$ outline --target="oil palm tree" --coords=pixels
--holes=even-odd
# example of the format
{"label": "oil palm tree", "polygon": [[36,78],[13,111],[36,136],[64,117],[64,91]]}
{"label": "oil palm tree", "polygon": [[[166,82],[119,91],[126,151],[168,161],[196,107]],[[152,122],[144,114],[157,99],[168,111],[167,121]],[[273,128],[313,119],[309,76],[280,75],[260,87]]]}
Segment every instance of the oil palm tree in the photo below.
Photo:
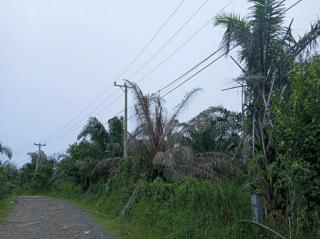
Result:
{"label": "oil palm tree", "polygon": [[[200,153],[194,153],[191,148],[183,144],[185,134],[189,127],[180,127],[178,116],[193,98],[201,89],[195,89],[186,94],[182,101],[174,108],[173,113],[169,115],[163,106],[164,99],[158,94],[144,94],[140,88],[136,83],[128,81],[128,84],[132,90],[135,97],[135,115],[138,121],[138,125],[134,132],[130,134],[129,141],[129,153],[133,158],[133,168],[145,171],[141,174],[135,176],[135,181],[146,176],[151,180],[157,177],[161,177],[165,180],[170,181],[182,180],[188,177],[192,176],[200,178],[216,178],[224,176],[234,176],[242,173],[239,165],[236,165],[230,156],[226,154],[212,152]],[[101,173],[108,174],[108,179],[116,177],[117,167],[122,158],[117,157],[100,160],[91,171],[91,175],[95,175]],[[126,216],[136,201],[139,194],[138,184],[124,206],[120,214],[122,217]]]}
{"label": "oil palm tree", "polygon": [[[201,113],[192,119],[188,122],[181,125],[186,128],[185,133],[184,140],[187,144],[191,146],[194,151],[199,152],[219,152],[227,154],[234,155],[239,147],[238,147],[241,142],[242,125],[241,123],[242,117],[241,113],[233,112],[226,109],[220,106],[215,107],[211,107]],[[241,155],[237,154],[237,156],[239,159]]]}
{"label": "oil palm tree", "polygon": [[153,159],[158,152],[168,153],[173,151],[179,149],[180,143],[183,137],[183,133],[179,129],[179,122],[177,118],[181,112],[188,104],[194,95],[200,91],[200,89],[195,89],[188,93],[180,103],[175,108],[172,114],[169,117],[163,106],[163,100],[159,94],[144,94],[137,84],[128,81],[128,83],[131,87],[136,100],[135,109],[136,115],[138,122],[138,126],[131,136],[130,139],[131,150],[135,153],[137,159],[141,160],[143,164],[147,165],[149,168],[153,168],[154,164]]}
{"label": "oil palm tree", "polygon": [[[320,35],[320,20],[311,25],[311,30],[302,37],[295,39],[291,33],[291,22],[288,28],[284,26],[285,8],[285,1],[281,0],[249,0],[251,5],[249,16],[242,17],[233,13],[218,15],[215,20],[215,25],[223,27],[225,30],[222,43],[225,48],[226,53],[235,48],[239,49],[238,56],[243,74],[236,81],[244,86],[245,106],[245,110],[247,121],[245,133],[252,149],[250,153],[246,150],[247,159],[254,158],[260,158],[258,163],[263,170],[275,160],[275,155],[272,136],[268,133],[268,129],[274,124],[269,116],[270,100],[272,93],[284,98],[290,93],[290,85],[288,81],[288,73],[295,61],[302,57],[304,53],[311,53],[316,46]],[[283,211],[282,202],[279,198],[280,193],[274,187],[271,180],[264,176],[254,180],[262,193],[266,202],[266,209],[269,214],[282,214]]]}
{"label": "oil palm tree", "polygon": [[97,118],[93,117],[92,117],[90,118],[89,118],[88,122],[84,127],[78,136],[78,140],[84,139],[88,137],[89,137],[90,141],[95,148],[95,152],[99,155],[103,157],[106,155],[107,151],[109,151],[110,141],[110,136],[108,132],[104,126]]}

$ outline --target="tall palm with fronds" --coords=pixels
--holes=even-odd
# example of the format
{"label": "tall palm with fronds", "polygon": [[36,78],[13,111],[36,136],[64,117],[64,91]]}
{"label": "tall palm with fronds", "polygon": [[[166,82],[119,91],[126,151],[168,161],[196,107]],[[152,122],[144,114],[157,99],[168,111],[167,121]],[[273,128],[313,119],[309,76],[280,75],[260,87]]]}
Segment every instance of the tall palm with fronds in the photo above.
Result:
{"label": "tall palm with fronds", "polygon": [[[230,172],[234,169],[233,175],[238,174],[240,167],[234,163],[230,156],[222,153],[216,153],[212,152],[200,154],[196,154],[192,149],[184,144],[184,137],[188,127],[181,128],[179,123],[178,116],[193,98],[201,89],[195,89],[190,91],[174,109],[172,114],[168,114],[163,106],[164,99],[158,94],[144,94],[137,84],[127,81],[135,97],[135,109],[138,125],[136,129],[130,136],[129,146],[131,155],[134,157],[134,163],[145,170],[150,180],[156,177],[161,177],[168,181],[184,180],[186,178],[191,176],[201,178],[215,178],[223,176],[230,176],[223,172]],[[131,197],[128,200],[120,214],[122,216],[126,216],[138,197],[139,189],[137,185]],[[105,161],[105,165],[110,165],[113,161]]]}
{"label": "tall palm with fronds", "polygon": [[172,152],[179,144],[183,137],[182,132],[178,130],[179,122],[177,118],[181,111],[185,108],[192,98],[201,89],[195,89],[188,93],[181,102],[181,103],[176,106],[172,114],[169,116],[163,107],[163,100],[159,94],[155,94],[145,95],[141,90],[137,84],[127,81],[133,90],[136,101],[135,110],[138,122],[138,126],[135,131],[131,136],[130,139],[132,149],[135,153],[138,159],[142,160],[143,163],[149,166],[153,166],[153,157],[159,152]]}
{"label": "tall palm with fronds", "polygon": [[130,144],[134,153],[136,158],[144,165],[151,170],[154,176],[161,176],[168,180],[172,180],[183,179],[189,176],[205,178],[214,178],[228,175],[234,168],[237,173],[239,168],[229,155],[221,153],[211,152],[203,154],[198,154],[191,149],[185,142],[184,137],[193,125],[189,127],[186,126],[181,128],[179,123],[178,116],[193,98],[201,89],[195,89],[190,91],[174,109],[171,115],[167,114],[163,106],[163,100],[159,94],[144,95],[136,83],[128,82],[132,88],[136,99],[135,109],[138,122],[138,126],[134,133],[130,136]]}
{"label": "tall palm with fronds", "polygon": [[186,141],[186,144],[190,145],[194,151],[199,152],[218,152],[232,155],[236,154],[237,158],[240,158],[239,149],[239,144],[241,144],[242,122],[241,123],[242,117],[241,113],[233,112],[226,109],[220,106],[215,107],[211,107],[202,112],[188,122],[182,124],[183,127],[187,129],[185,131],[184,141]]}
{"label": "tall palm with fronds", "polygon": [[88,122],[84,127],[78,136],[78,140],[85,139],[89,137],[90,142],[92,142],[92,146],[95,147],[95,151],[97,155],[97,156],[104,157],[110,149],[109,150],[110,142],[110,136],[108,132],[104,126],[97,118],[93,117],[89,118]]}
{"label": "tall palm with fronds", "polygon": [[[215,22],[215,26],[222,26],[225,30],[223,38],[223,44],[227,53],[235,47],[239,50],[238,54],[240,64],[245,65],[242,68],[243,73],[236,81],[244,86],[245,103],[245,107],[247,119],[246,130],[247,140],[251,142],[252,150],[246,154],[247,158],[259,158],[258,163],[263,171],[275,160],[275,155],[272,137],[267,131],[272,125],[272,121],[269,116],[270,100],[272,92],[281,97],[286,97],[290,92],[290,86],[288,82],[288,73],[294,62],[302,56],[304,52],[309,52],[317,46],[317,41],[320,35],[320,20],[316,21],[311,27],[311,30],[299,39],[295,39],[291,33],[291,23],[288,28],[284,26],[285,8],[285,1],[281,0],[248,0],[252,5],[248,16],[244,17],[234,14],[223,14],[216,17]],[[279,197],[279,193],[272,184],[272,181],[265,176],[255,179],[264,196],[268,213],[274,213],[278,214],[281,209]]]}

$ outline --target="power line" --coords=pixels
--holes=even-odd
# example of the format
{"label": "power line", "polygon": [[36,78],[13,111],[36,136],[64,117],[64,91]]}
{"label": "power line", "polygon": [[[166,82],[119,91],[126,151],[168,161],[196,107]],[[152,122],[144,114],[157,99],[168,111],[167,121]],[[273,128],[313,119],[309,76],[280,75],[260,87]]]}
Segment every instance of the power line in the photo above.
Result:
{"label": "power line", "polygon": [[[184,47],[206,27],[214,20],[214,17],[213,17],[204,24],[195,32],[188,38],[174,51],[170,54],[158,64],[151,70],[137,81],[137,83],[142,81],[152,74],[154,72],[165,63],[179,51]],[[234,2],[236,0],[232,0],[224,6],[217,14],[221,13],[224,10]]]}
{"label": "power line", "polygon": [[[212,65],[224,56],[228,54],[226,51],[225,53],[224,53],[212,61],[204,67],[202,68],[191,76],[189,77],[178,85],[172,89],[164,95],[162,96],[164,97],[168,95],[175,90],[181,86],[186,83],[200,73],[204,70],[211,66]],[[230,51],[237,47],[238,45],[235,46],[230,49]]]}
{"label": "power line", "polygon": [[162,88],[157,92],[159,92],[163,91],[171,86],[181,79],[183,78],[197,68],[205,62],[207,61],[216,54],[224,48],[224,46],[221,46],[220,48],[215,51],[207,57],[202,60],[186,72],[179,77],[168,84]]}
{"label": "power line", "polygon": [[[160,89],[159,92],[164,90],[172,85],[176,82],[178,81],[191,72],[210,58],[221,49],[220,47],[217,51],[210,55],[202,61],[188,71],[178,78],[164,87],[165,88]],[[164,97],[171,93],[171,92],[175,90],[197,75],[204,70],[210,66],[226,54],[223,54],[212,62],[207,65],[203,68],[190,77],[188,78],[173,89],[168,92],[164,95]],[[191,36],[191,40],[192,39],[194,35],[198,34],[212,19],[210,19],[210,21],[201,27],[196,33]],[[301,1],[298,1],[294,4],[284,11],[284,13],[286,12],[296,5],[303,0],[299,0]],[[201,10],[201,9],[207,2],[206,0],[200,7],[193,15],[194,16],[195,16],[197,12]],[[230,1],[220,12],[229,5],[234,1]],[[188,41],[187,39],[187,41],[183,43],[181,47],[183,47]],[[122,111],[121,110],[118,114],[122,113]],[[192,17],[188,19],[188,20],[192,19]],[[108,107],[104,107],[104,109],[106,108]],[[114,100],[117,101],[118,99]],[[182,28],[184,26],[183,24]],[[179,50],[179,49],[180,48],[176,49]],[[231,51],[233,49],[232,47]]]}
{"label": "power line", "polygon": [[[182,86],[184,84],[209,67],[217,61],[227,54],[228,53],[224,53],[204,67],[191,76],[175,87],[168,92],[162,97],[164,97],[168,95],[178,88]],[[181,76],[170,83],[161,89],[160,88],[159,92],[164,90],[172,85],[194,70],[195,69],[209,59],[223,48],[224,47],[220,47],[219,49],[197,64]],[[292,8],[293,6],[298,5],[296,4],[302,1],[298,1],[290,7],[283,12],[285,12]],[[232,50],[236,47],[239,45],[237,45],[230,49],[231,50]],[[122,111],[121,110],[118,114],[122,113]],[[132,108],[133,108],[133,106],[129,107]],[[132,118],[131,116],[130,119]]]}
{"label": "power line", "polygon": [[93,105],[106,93],[109,88],[111,88],[112,84],[110,85],[109,85],[90,103],[82,110],[77,114],[69,121],[60,128],[53,133],[48,136],[42,139],[44,140],[48,139],[62,131],[66,128],[71,124],[80,116],[85,112]]}
{"label": "power line", "polygon": [[140,73],[156,56],[158,56],[161,51],[177,36],[190,22],[202,9],[209,1],[210,0],[205,0],[202,4],[187,20],[169,39],[144,63],[129,79],[132,79],[136,77],[136,75]]}
{"label": "power line", "polygon": [[[164,97],[165,97],[184,84],[209,67],[225,55],[228,53],[224,53],[201,69],[191,76],[174,88],[172,89],[163,96]],[[296,5],[302,1],[303,0],[299,0],[283,12],[284,13],[286,12]],[[195,35],[199,34],[197,32],[189,38],[191,40],[194,36]],[[187,44],[188,40],[185,42],[184,42],[181,48],[185,45],[184,44]],[[237,45],[230,49],[231,50],[232,50],[236,47],[239,45]],[[210,21],[204,25],[203,27],[204,29],[205,25],[209,24]],[[200,32],[202,29],[201,27],[198,31]],[[168,84],[171,85],[174,83],[172,82]],[[179,77],[179,79],[182,79],[184,77]],[[197,65],[199,66],[202,65],[198,63]],[[180,50],[179,47],[176,51]],[[122,113],[121,110],[118,114]],[[206,58],[207,60],[211,57],[207,58],[209,57]],[[175,82],[178,80],[176,79],[174,82]],[[228,4],[231,4],[232,0],[231,2]],[[188,74],[184,74],[182,75],[186,75]],[[170,87],[168,86],[169,87],[164,87],[166,88]],[[133,108],[133,105],[132,107],[129,108]],[[207,2],[206,0],[205,4]],[[194,70],[196,68],[195,66]],[[162,89],[158,90],[161,91],[161,90]],[[205,62],[204,60],[203,63]],[[189,71],[191,72],[190,69]],[[130,119],[132,118],[131,116]]]}
{"label": "power line", "polygon": [[[172,89],[164,95],[162,96],[165,97],[181,86],[186,83],[204,70],[211,66],[213,64],[224,56],[228,54],[228,52],[240,45],[238,44],[234,46],[226,52],[215,59],[211,62],[188,78]],[[285,13],[291,9],[303,0],[299,0],[282,12]],[[218,49],[218,50],[210,55],[201,62],[197,64],[198,66],[202,64],[204,62],[209,59],[211,55],[217,52],[223,48],[224,46]],[[180,77],[170,83],[162,89],[169,87],[167,86],[171,85],[178,80],[179,80]]]}
{"label": "power line", "polygon": [[[77,129],[78,129],[79,123],[82,123],[82,121],[87,119],[87,117],[89,116],[85,115],[83,117],[72,126],[64,131],[52,137],[48,140],[46,141],[51,142],[58,138],[62,138],[69,135]],[[107,105],[101,110],[97,113],[99,114],[100,113],[117,101],[121,99],[120,98],[116,98]],[[93,112],[100,107],[96,107]]]}
{"label": "power line", "polygon": [[[220,51],[225,47],[223,46],[221,46],[221,47],[195,65],[187,71],[177,78],[166,85],[162,88],[157,91],[159,93],[165,90],[176,83],[177,82],[182,79],[205,62],[209,60],[209,59]],[[194,77],[205,69],[207,68],[227,53],[225,53],[221,56],[220,56],[217,58],[212,62],[190,77],[176,87],[168,93],[167,93],[162,97],[164,97],[183,84]],[[123,110],[118,113],[119,114],[120,114],[124,111]],[[132,108],[135,106],[132,106],[128,108]],[[131,119],[132,117],[128,118]]]}
{"label": "power line", "polygon": [[299,0],[293,4],[284,11],[283,14],[285,13],[294,7],[302,1],[303,0]]}
{"label": "power line", "polygon": [[[206,0],[187,20],[164,45],[161,46],[158,50],[141,68],[141,70],[153,59],[174,39],[184,28],[201,10],[208,2],[210,0]],[[161,31],[170,20],[176,13],[178,10],[182,5],[184,1],[182,1],[165,22],[160,28],[151,40],[151,41],[148,42],[147,46],[151,44],[151,43]],[[112,104],[120,99],[120,97],[119,97],[106,106],[101,110],[98,112],[100,113],[102,112]],[[62,130],[59,131],[49,137],[55,136],[54,138],[56,138],[62,135],[66,132],[64,130],[60,133],[58,133]],[[76,129],[77,125],[76,127],[72,127],[71,130],[67,129],[68,134],[67,132],[66,136],[73,132]],[[76,124],[81,122],[82,120],[88,116],[88,115],[84,116],[80,120],[78,119]],[[101,107],[101,104],[89,113],[90,114],[94,112],[100,107]],[[146,46],[138,55],[142,55],[142,54],[147,48]],[[130,67],[130,63],[128,68],[128,70],[131,66]],[[113,96],[115,92],[110,96]],[[132,61],[136,61],[135,59]],[[190,39],[191,40],[194,36]],[[45,138],[47,139],[50,137]],[[53,139],[49,140],[52,141]]]}
{"label": "power line", "polygon": [[183,4],[185,0],[182,0],[179,4],[170,15],[167,19],[161,26],[159,29],[153,36],[147,44],[138,54],[130,63],[125,69],[119,76],[115,81],[119,80],[123,74],[125,74],[138,59],[148,48],[156,38],[170,21],[181,7]]}
{"label": "power line", "polygon": [[[160,27],[148,42],[144,48],[138,53],[128,65],[119,75],[115,80],[116,81],[120,79],[122,75],[126,73],[132,66],[141,56],[148,48],[156,38],[166,26],[182,6],[185,1],[186,0],[182,0],[161,26]],[[101,98],[113,85],[113,83],[109,85],[96,97],[95,99],[82,110],[77,114],[69,121],[65,124],[59,129],[50,135],[45,138],[46,139],[50,138],[66,128],[75,120],[85,112]],[[113,96],[116,91],[114,91],[110,97]]]}
{"label": "power line", "polygon": [[[172,81],[168,84],[156,92],[161,92],[173,85],[177,82],[182,79],[194,70],[207,61],[213,56],[219,52],[225,47],[223,46],[222,46],[219,48],[207,57],[202,60],[187,71],[184,73],[179,77]],[[189,77],[181,83],[162,96],[163,98],[165,97],[184,84],[188,81],[190,80],[216,62],[220,59],[227,54],[226,51],[225,53],[216,58],[208,64]],[[135,115],[131,115],[128,120],[131,120],[134,116]],[[234,50],[233,49],[238,46],[235,46],[230,49],[230,50]],[[128,108],[132,108],[135,106],[132,106]],[[119,114],[123,112],[120,111]]]}

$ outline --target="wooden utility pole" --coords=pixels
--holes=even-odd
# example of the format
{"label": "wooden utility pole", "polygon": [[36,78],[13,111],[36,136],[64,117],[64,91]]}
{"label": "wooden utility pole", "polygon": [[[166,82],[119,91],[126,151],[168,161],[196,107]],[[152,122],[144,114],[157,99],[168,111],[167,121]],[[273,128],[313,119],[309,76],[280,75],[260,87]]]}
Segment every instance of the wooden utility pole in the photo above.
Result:
{"label": "wooden utility pole", "polygon": [[41,147],[43,147],[47,145],[45,144],[37,143],[39,144],[35,143],[33,144],[38,147],[37,159],[36,164],[36,173],[38,171],[40,158],[41,151]]}
{"label": "wooden utility pole", "polygon": [[127,140],[128,136],[127,131],[128,111],[128,106],[127,102],[128,98],[128,88],[132,88],[133,87],[129,87],[125,82],[123,85],[119,85],[115,82],[114,81],[114,86],[120,87],[124,92],[125,94],[124,112],[123,130],[124,135],[122,136],[124,137],[123,142],[123,157],[126,158],[127,158],[128,155],[127,150]]}

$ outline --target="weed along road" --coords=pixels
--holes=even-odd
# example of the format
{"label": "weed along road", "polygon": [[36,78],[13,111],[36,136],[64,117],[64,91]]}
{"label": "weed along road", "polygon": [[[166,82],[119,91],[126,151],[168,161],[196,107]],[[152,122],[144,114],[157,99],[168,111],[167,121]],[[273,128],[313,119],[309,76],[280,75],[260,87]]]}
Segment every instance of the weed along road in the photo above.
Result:
{"label": "weed along road", "polygon": [[3,239],[115,239],[112,235],[107,232],[84,212],[69,203],[59,200],[51,198],[39,196],[21,196],[18,199],[13,211],[4,224],[0,226],[0,238]]}

